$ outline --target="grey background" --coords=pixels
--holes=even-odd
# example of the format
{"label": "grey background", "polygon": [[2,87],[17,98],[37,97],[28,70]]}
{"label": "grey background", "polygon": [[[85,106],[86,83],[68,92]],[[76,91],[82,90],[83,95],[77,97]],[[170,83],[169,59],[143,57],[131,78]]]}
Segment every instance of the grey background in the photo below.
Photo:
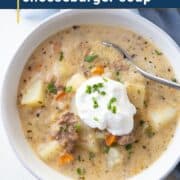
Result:
{"label": "grey background", "polygon": [[169,8],[171,9],[139,9],[139,13],[144,17],[148,19],[157,25],[169,34],[178,44],[180,47],[180,9],[173,9]]}

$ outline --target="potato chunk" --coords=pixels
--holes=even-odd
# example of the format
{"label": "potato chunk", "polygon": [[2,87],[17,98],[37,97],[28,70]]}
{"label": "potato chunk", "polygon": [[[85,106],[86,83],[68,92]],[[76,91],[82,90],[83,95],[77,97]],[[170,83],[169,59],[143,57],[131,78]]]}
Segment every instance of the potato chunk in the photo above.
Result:
{"label": "potato chunk", "polygon": [[133,83],[128,83],[126,84],[128,96],[130,100],[136,107],[136,108],[143,109],[144,105],[145,98],[146,94],[146,89],[144,84],[140,83],[137,84]]}
{"label": "potato chunk", "polygon": [[67,69],[69,68],[67,64],[63,62],[60,62],[59,65],[59,70],[61,78],[64,77],[66,77],[70,75],[70,71]]}
{"label": "potato chunk", "polygon": [[69,87],[67,86],[72,87],[73,90],[75,90],[79,88],[80,86],[86,79],[84,75],[80,73],[77,73],[73,75],[68,81],[66,85],[67,87]]}
{"label": "potato chunk", "polygon": [[159,130],[162,126],[168,123],[176,117],[177,111],[176,109],[168,105],[166,106],[162,106],[153,108],[152,110],[152,108],[148,110],[148,115],[150,122],[152,126],[155,130]]}
{"label": "potato chunk", "polygon": [[61,79],[65,79],[72,75],[74,68],[74,67],[69,65],[67,62],[63,61],[62,62],[58,62],[59,75]]}
{"label": "potato chunk", "polygon": [[99,152],[99,147],[98,142],[94,134],[87,134],[85,138],[83,138],[79,145],[80,145],[80,147],[87,150],[87,151],[95,153]]}
{"label": "potato chunk", "polygon": [[79,146],[84,149],[90,152],[96,153],[99,152],[99,145],[97,137],[96,139],[96,135],[94,131],[94,130],[88,127],[83,123],[81,123],[81,129],[80,134],[81,140],[79,142]]}
{"label": "potato chunk", "polygon": [[87,140],[88,140],[86,147],[87,145],[87,150],[89,150],[91,152],[97,153],[99,150],[99,146],[96,138],[95,135],[88,134],[90,135],[87,136]]}
{"label": "potato chunk", "polygon": [[112,168],[116,165],[121,163],[123,159],[123,158],[118,149],[113,147],[114,148],[110,148],[110,149],[107,156],[107,164],[108,168]]}
{"label": "potato chunk", "polygon": [[21,102],[22,105],[35,106],[40,106],[44,104],[44,96],[45,92],[44,89],[44,85],[42,81],[43,80],[38,80],[34,82],[31,85],[23,95]]}
{"label": "potato chunk", "polygon": [[59,144],[58,141],[54,141],[56,140],[52,141],[51,141],[47,143],[41,144],[38,146],[37,151],[42,160],[49,161],[54,159],[62,152],[62,148]]}

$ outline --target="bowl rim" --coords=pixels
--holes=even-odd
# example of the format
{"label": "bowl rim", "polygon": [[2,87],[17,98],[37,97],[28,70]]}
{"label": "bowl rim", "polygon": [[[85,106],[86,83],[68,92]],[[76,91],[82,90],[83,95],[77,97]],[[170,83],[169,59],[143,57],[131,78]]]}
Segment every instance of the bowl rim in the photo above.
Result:
{"label": "bowl rim", "polygon": [[[27,35],[24,39],[20,44],[19,46],[12,57],[11,60],[7,66],[7,67],[4,74],[3,75],[2,79],[1,96],[1,100],[4,98],[2,98],[5,90],[4,87],[5,81],[8,74],[10,70],[10,67],[15,58],[24,44],[26,44],[29,39],[32,35],[33,34],[45,25],[50,21],[56,18],[65,14],[73,14],[75,15],[79,13],[89,11],[92,13],[104,13],[103,10],[104,9],[99,10],[95,9],[91,10],[90,9],[86,10],[62,10],[59,12],[54,14],[42,21],[29,33]],[[166,37],[166,38],[175,49],[180,53],[180,49],[176,42],[165,32],[160,28],[148,20],[141,16],[132,12],[129,10],[124,9],[119,12],[123,13],[122,12],[128,16],[129,14],[130,16],[132,15],[139,19],[139,20],[144,21],[145,24],[147,24],[158,31],[161,34]],[[22,160],[15,147],[11,142],[10,138],[7,132],[7,129],[5,123],[5,119],[3,116],[3,102],[1,101],[1,108],[0,106],[3,128],[5,129],[5,133],[7,137],[9,143],[17,158],[21,163],[23,167],[29,171],[34,177],[38,179],[42,179],[40,176],[40,174],[33,172],[33,170],[27,165],[29,164],[23,161],[25,160]],[[180,152],[176,160],[170,168],[169,166],[169,169],[160,175],[158,179],[161,179],[168,175],[171,170],[177,165],[180,160]],[[117,10],[110,10],[105,13],[113,14],[118,14]],[[133,176],[132,179],[136,178],[138,175]]]}

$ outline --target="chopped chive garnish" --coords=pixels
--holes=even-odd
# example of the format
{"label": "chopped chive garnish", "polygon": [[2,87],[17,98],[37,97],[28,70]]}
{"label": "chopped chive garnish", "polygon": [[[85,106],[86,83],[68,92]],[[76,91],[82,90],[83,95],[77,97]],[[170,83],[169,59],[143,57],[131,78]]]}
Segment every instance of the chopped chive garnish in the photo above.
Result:
{"label": "chopped chive garnish", "polygon": [[132,144],[127,144],[125,147],[126,150],[129,151],[132,149]]}
{"label": "chopped chive garnish", "polygon": [[103,77],[104,82],[108,82],[108,80],[107,79]]}
{"label": "chopped chive garnish", "polygon": [[147,101],[144,101],[144,105],[147,109],[148,105]]}
{"label": "chopped chive garnish", "polygon": [[98,83],[96,84],[95,84],[92,86],[93,88],[94,93],[95,91],[99,91],[100,88],[104,87],[103,83]]}
{"label": "chopped chive garnish", "polygon": [[92,87],[88,85],[86,88],[86,93],[91,94],[92,91]]}
{"label": "chopped chive garnish", "polygon": [[80,168],[76,168],[78,169],[76,170],[78,175],[81,175],[81,169]]}
{"label": "chopped chive garnish", "polygon": [[108,109],[110,110],[113,103],[116,102],[116,98],[114,97],[112,98],[111,98],[108,104]]}
{"label": "chopped chive garnish", "polygon": [[115,79],[120,82],[121,82],[121,78],[120,73],[118,70],[116,73],[115,71]]}
{"label": "chopped chive garnish", "polygon": [[114,97],[112,98],[111,98],[110,102],[113,103],[117,101],[118,100]]}
{"label": "chopped chive garnish", "polygon": [[76,170],[77,174],[81,176],[81,175],[85,175],[86,171],[84,168],[77,168]]}
{"label": "chopped chive garnish", "polygon": [[93,106],[94,108],[98,108],[99,106],[97,101],[95,97],[92,98],[93,102]]}
{"label": "chopped chive garnish", "polygon": [[115,114],[117,111],[116,105],[115,107],[113,104],[114,103],[118,100],[114,97],[112,97],[109,102],[107,107],[111,112]]}
{"label": "chopped chive garnish", "polygon": [[99,88],[100,88],[104,87],[103,83],[99,83],[97,84]]}
{"label": "chopped chive garnish", "polygon": [[162,55],[163,53],[157,50],[155,50],[155,53],[158,55]]}
{"label": "chopped chive garnish", "polygon": [[81,156],[79,154],[77,158],[80,163],[81,160]]}
{"label": "chopped chive garnish", "polygon": [[105,146],[103,146],[103,153],[107,153],[106,154],[109,152],[110,148],[111,147]]}
{"label": "chopped chive garnish", "polygon": [[91,85],[93,86],[87,85],[86,87],[86,91],[84,91],[88,94],[91,94],[93,92],[97,92],[102,95],[105,95],[107,93],[103,91],[99,91],[101,90],[99,89],[104,87],[104,84],[102,83],[98,83],[96,84]]}
{"label": "chopped chive garnish", "polygon": [[113,106],[112,109],[112,113],[114,113],[115,115],[116,111],[116,106]]}
{"label": "chopped chive garnish", "polygon": [[72,92],[73,89],[72,86],[68,86],[66,87],[65,88],[65,92],[69,93]]}
{"label": "chopped chive garnish", "polygon": [[106,92],[104,91],[100,92],[100,94],[104,96],[105,94],[106,96]]}
{"label": "chopped chive garnish", "polygon": [[155,135],[155,131],[154,133],[153,130],[151,126],[147,127],[145,130],[145,134],[150,138],[151,138]]}
{"label": "chopped chive garnish", "polygon": [[78,132],[79,132],[81,128],[81,127],[80,123],[78,123],[74,125],[74,127],[77,133]]}
{"label": "chopped chive garnish", "polygon": [[60,52],[59,61],[62,61],[64,57],[64,53],[62,51]]}
{"label": "chopped chive garnish", "polygon": [[176,78],[174,78],[170,79],[174,82],[177,82]]}
{"label": "chopped chive garnish", "polygon": [[132,158],[131,157],[132,152],[133,154],[132,148],[132,144],[128,144],[124,146],[126,147],[125,148],[128,153],[128,159]]}
{"label": "chopped chive garnish", "polygon": [[94,117],[93,120],[98,121],[100,120],[96,117]]}
{"label": "chopped chive garnish", "polygon": [[84,61],[88,62],[92,62],[99,56],[95,54],[93,55],[89,55],[85,57]]}
{"label": "chopped chive garnish", "polygon": [[48,84],[47,88],[48,92],[55,94],[57,93],[57,89],[53,82],[52,82]]}
{"label": "chopped chive garnish", "polygon": [[95,153],[91,152],[89,152],[89,160],[93,160],[91,159],[95,158]]}

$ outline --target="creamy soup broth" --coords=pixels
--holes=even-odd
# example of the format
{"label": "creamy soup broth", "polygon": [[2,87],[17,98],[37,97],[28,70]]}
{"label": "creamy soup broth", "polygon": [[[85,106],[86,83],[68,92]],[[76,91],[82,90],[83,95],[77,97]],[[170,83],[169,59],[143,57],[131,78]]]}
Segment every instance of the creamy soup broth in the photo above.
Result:
{"label": "creamy soup broth", "polygon": [[[26,139],[37,154],[46,164],[63,174],[75,179],[87,179],[91,180],[100,179],[104,180],[115,179],[124,179],[137,174],[148,167],[159,158],[162,153],[166,150],[169,143],[174,134],[179,111],[180,97],[180,93],[176,90],[154,82],[145,78],[137,72],[131,64],[126,61],[124,57],[115,50],[102,46],[101,41],[106,40],[117,44],[124,48],[132,57],[136,64],[149,72],[173,81],[177,81],[174,76],[173,70],[170,64],[162,52],[152,43],[139,35],[129,30],[122,28],[97,25],[77,25],[59,32],[46,40],[33,52],[24,69],[20,81],[17,100],[20,118]],[[126,86],[129,99],[136,108],[136,114],[134,117],[134,127],[131,134],[134,138],[128,137],[124,142],[120,136],[111,144],[107,146],[106,139],[109,134],[106,130],[93,129],[85,124],[78,120],[78,125],[74,124],[76,136],[76,140],[71,140],[71,144],[67,147],[66,145],[49,153],[48,148],[44,153],[43,148],[47,148],[49,142],[58,142],[62,135],[60,131],[69,131],[69,126],[65,124],[66,127],[62,126],[57,123],[64,113],[73,112],[75,115],[73,101],[77,89],[73,86],[67,86],[67,82],[77,73],[80,73],[86,80],[97,75],[109,78],[119,82]],[[31,102],[32,95],[26,97],[23,104],[23,97],[37,80],[42,83],[34,86],[41,88],[40,95],[43,90],[43,98],[37,97],[40,99],[38,103],[35,98]],[[115,165],[107,165],[110,148],[116,149],[120,155],[119,160]],[[60,158],[63,152],[66,151],[71,155],[68,163]],[[86,147],[89,143],[88,134],[93,136],[92,148]],[[74,80],[75,86],[79,83]],[[155,118],[159,123],[153,121]],[[86,106],[85,102],[82,106]]]}

